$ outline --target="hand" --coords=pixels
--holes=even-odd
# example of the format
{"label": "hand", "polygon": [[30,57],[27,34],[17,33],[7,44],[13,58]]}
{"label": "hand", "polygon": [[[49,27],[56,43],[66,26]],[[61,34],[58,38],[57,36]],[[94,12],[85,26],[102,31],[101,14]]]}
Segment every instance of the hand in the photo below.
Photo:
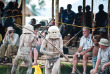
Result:
{"label": "hand", "polygon": [[104,72],[105,66],[103,65],[101,69],[102,71],[103,72]]}
{"label": "hand", "polygon": [[85,51],[83,52],[81,52],[80,55],[83,55],[87,52]]}
{"label": "hand", "polygon": [[95,30],[95,28],[92,28],[93,33]]}
{"label": "hand", "polygon": [[97,70],[93,69],[91,74],[96,74],[97,72]]}

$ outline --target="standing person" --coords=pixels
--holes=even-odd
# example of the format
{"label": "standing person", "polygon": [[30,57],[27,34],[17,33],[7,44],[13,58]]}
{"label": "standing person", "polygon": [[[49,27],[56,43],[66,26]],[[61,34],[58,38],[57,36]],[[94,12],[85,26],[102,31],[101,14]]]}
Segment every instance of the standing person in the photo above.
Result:
{"label": "standing person", "polygon": [[[108,14],[102,9],[104,9],[104,5],[102,4],[100,4],[99,7],[99,11],[96,15],[95,17],[97,17],[95,19],[96,23],[95,27],[98,28],[99,27],[103,27],[107,26],[107,22]],[[96,32],[97,35],[99,29],[97,29]]]}
{"label": "standing person", "polygon": [[110,72],[108,72],[108,68],[110,65],[110,52],[109,41],[107,39],[103,38],[101,38],[99,43],[100,45],[100,47],[98,53],[96,65],[94,69],[92,71],[91,69],[91,74],[97,74],[95,73],[102,74],[110,74]]}
{"label": "standing person", "polygon": [[61,14],[63,13],[64,9],[63,7],[60,7],[59,18],[59,22],[60,22],[58,26],[59,28],[61,25]]}
{"label": "standing person", "polygon": [[[73,5],[69,4],[67,5],[67,9],[63,11],[63,13],[61,15],[61,21],[62,23],[66,23],[67,24],[62,24],[61,31],[62,37],[64,40],[64,37],[68,35],[68,32],[69,34],[72,28],[72,24],[74,24],[74,21],[76,14],[75,12],[71,10],[72,6]],[[71,25],[66,25],[69,24]],[[70,33],[70,35],[71,35],[71,34]]]}
{"label": "standing person", "polygon": [[101,36],[99,35],[95,35],[93,40],[93,36],[95,29],[92,29],[92,33],[91,38],[94,44],[93,50],[92,53],[92,57],[93,67],[94,69],[96,64],[97,58],[97,57],[99,46],[99,42],[101,38]]}
{"label": "standing person", "polygon": [[92,55],[92,52],[91,52],[93,48],[93,43],[91,38],[90,29],[89,31],[88,27],[83,27],[83,35],[80,40],[80,45],[77,51],[73,56],[73,64],[74,66],[73,67],[72,74],[75,74],[75,69],[78,62],[78,57],[82,56],[83,58],[83,74],[86,74],[87,64],[88,59],[87,61],[88,57]]}
{"label": "standing person", "polygon": [[92,28],[92,17],[91,19],[92,12],[90,10],[90,6],[88,4],[86,7],[85,20],[85,26],[90,27],[88,28]]}
{"label": "standing person", "polygon": [[61,51],[59,52],[58,50],[45,40],[43,40],[40,51],[44,54],[46,55],[45,72],[45,74],[58,74],[58,72],[60,65],[60,53],[61,52],[63,52],[62,48],[63,50],[63,41],[61,37],[60,38],[60,33],[59,28],[55,26],[51,26],[50,28],[49,26],[48,33],[48,37],[46,39],[59,49]]}
{"label": "standing person", "polygon": [[4,39],[5,31],[2,25],[2,19],[1,19],[3,16],[3,12],[4,4],[1,0],[0,3],[0,33]]}
{"label": "standing person", "polygon": [[[8,29],[3,40],[3,43],[0,49],[0,58],[1,56],[0,62],[8,63],[12,62],[10,61],[11,55],[9,54],[13,53],[17,53],[18,48],[19,44],[19,35],[15,33],[14,34],[14,30],[13,27],[8,27]],[[6,55],[7,59],[5,61],[5,57]]]}
{"label": "standing person", "polygon": [[[19,11],[16,9],[12,11],[14,17],[13,18],[15,23],[21,25],[22,25],[21,18],[18,16],[16,15],[19,15]],[[16,26],[13,27],[16,29],[16,33],[20,36],[22,32],[21,29]]]}
{"label": "standing person", "polygon": [[[20,45],[19,45],[18,53],[17,53],[17,56],[15,57],[14,63],[13,63],[13,66],[11,71],[11,74],[15,74],[15,72],[18,65],[18,60],[21,60],[24,61],[26,65],[28,67],[27,74],[31,74],[32,73],[32,60],[30,56],[30,51],[33,48],[36,49],[36,36],[33,34],[33,32],[31,32],[31,31],[34,31],[33,26],[32,25],[26,25],[24,27],[25,27],[23,30],[23,34],[20,36]],[[26,30],[25,28],[27,28]],[[28,31],[27,29],[29,29]],[[30,31],[30,30],[32,30]]]}
{"label": "standing person", "polygon": [[[82,10],[82,6],[78,6],[78,14],[77,12],[74,24],[77,25],[77,26],[74,26],[72,32],[71,30],[72,34],[71,32],[72,36],[71,34],[72,37],[81,30],[81,27],[78,27],[81,26],[82,26],[82,21],[83,15]],[[71,46],[76,47],[77,46],[77,42],[80,37],[82,36],[82,32],[80,32],[76,37],[74,44]],[[71,45],[71,42],[70,43]]]}

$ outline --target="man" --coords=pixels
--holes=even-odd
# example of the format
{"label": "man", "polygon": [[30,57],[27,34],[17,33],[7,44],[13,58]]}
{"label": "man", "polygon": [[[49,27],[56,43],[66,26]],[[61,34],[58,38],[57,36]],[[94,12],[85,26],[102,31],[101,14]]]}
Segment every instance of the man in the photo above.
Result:
{"label": "man", "polygon": [[20,43],[17,55],[15,58],[11,72],[11,74],[15,74],[16,69],[18,65],[18,61],[20,60],[25,62],[26,66],[28,67],[27,74],[31,74],[32,72],[32,60],[30,56],[30,50],[31,50],[33,49],[31,48],[36,49],[36,37],[33,33],[32,31],[34,31],[33,26],[31,25],[27,25],[23,26],[26,28],[23,29],[23,33],[20,37]]}
{"label": "man", "polygon": [[[8,27],[8,31],[7,31],[3,40],[3,44],[0,49],[0,58],[1,56],[0,62],[8,63],[12,61],[10,61],[11,55],[9,54],[13,53],[16,53],[19,45],[19,35],[15,33],[14,34],[14,30],[13,27]],[[6,55],[7,59],[5,61],[5,57]]]}
{"label": "man", "polygon": [[92,74],[96,74],[98,71],[98,74],[110,74],[110,72],[108,72],[108,68],[110,65],[110,52],[109,41],[107,39],[103,38],[102,38],[99,43],[100,45],[100,47],[98,53],[97,60],[95,68],[91,71]]}
{"label": "man", "polygon": [[77,51],[73,56],[73,64],[74,66],[73,67],[72,74],[75,74],[75,69],[78,62],[78,57],[82,56],[83,58],[83,71],[84,69],[83,74],[86,74],[87,62],[89,60],[87,60],[89,56],[92,56],[92,52],[91,51],[93,47],[93,43],[91,39],[91,36],[90,31],[87,27],[83,27],[83,36],[82,36],[80,41],[80,45]]}
{"label": "man", "polygon": [[[74,26],[73,31],[71,31],[72,33],[71,32],[72,36],[71,34],[72,37],[81,30],[81,27],[76,27],[78,26],[83,26],[82,25],[82,19],[83,15],[82,10],[82,6],[78,6],[78,14],[77,12],[74,24],[77,25],[77,26]],[[76,37],[74,44],[71,46],[76,47],[77,46],[77,42],[80,36],[81,37],[82,36],[82,32],[80,32]],[[72,43],[72,42],[73,41],[69,42]]]}
{"label": "man", "polygon": [[92,19],[93,21],[94,16],[92,16],[93,18],[91,18],[92,13],[90,10],[90,6],[88,4],[86,7],[85,20],[85,25],[88,27],[92,28]]}
{"label": "man", "polygon": [[[61,15],[61,22],[63,23],[67,23],[65,24],[63,24],[61,30],[62,38],[64,39],[65,36],[68,35],[68,32],[69,34],[72,28],[72,25],[71,24],[74,24],[74,20],[76,15],[74,11],[71,10],[72,6],[73,5],[69,4],[67,5],[67,9],[63,11],[63,13]],[[71,25],[68,25],[66,24],[70,24]],[[70,33],[70,35],[71,35],[71,34]]]}
{"label": "man", "polygon": [[[59,28],[55,26],[51,26],[50,28],[49,26],[48,33],[48,37],[45,38],[49,41],[48,43],[46,40],[43,40],[40,51],[44,54],[46,55],[45,71],[45,74],[58,74],[58,71],[60,66],[60,52],[61,52],[63,52],[62,47],[63,49],[63,41],[61,37],[60,38],[60,33]],[[57,47],[60,51],[59,53],[59,51],[49,43],[50,41],[53,45]]]}
{"label": "man", "polygon": [[31,23],[29,23],[33,26],[36,25],[36,20],[37,19],[33,18],[31,19]]}
{"label": "man", "polygon": [[[96,27],[95,25],[96,28],[100,27],[104,27],[107,26],[107,22],[108,14],[103,10],[104,8],[103,4],[100,4],[99,7],[99,11],[96,15],[95,17],[96,17],[95,19],[96,23]],[[99,29],[97,29],[96,32],[97,35]]]}

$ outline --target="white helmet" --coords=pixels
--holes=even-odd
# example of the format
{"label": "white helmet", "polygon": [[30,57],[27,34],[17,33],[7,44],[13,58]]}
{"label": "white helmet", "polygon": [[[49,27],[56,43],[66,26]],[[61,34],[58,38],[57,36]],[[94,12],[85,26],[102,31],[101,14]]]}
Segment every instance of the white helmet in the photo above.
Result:
{"label": "white helmet", "polygon": [[[32,25],[25,25],[23,29],[23,33],[29,33],[33,33],[34,31],[34,29]],[[32,31],[33,31],[33,32],[32,32]]]}
{"label": "white helmet", "polygon": [[50,28],[49,26],[48,33],[48,37],[54,39],[61,37],[60,36],[60,31],[58,27],[56,26],[51,26]]}

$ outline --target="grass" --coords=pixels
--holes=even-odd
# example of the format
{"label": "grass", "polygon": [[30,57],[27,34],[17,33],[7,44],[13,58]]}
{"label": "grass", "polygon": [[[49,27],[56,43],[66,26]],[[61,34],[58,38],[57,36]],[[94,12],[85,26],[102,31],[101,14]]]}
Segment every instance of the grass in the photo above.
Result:
{"label": "grass", "polygon": [[[65,64],[61,66],[61,74],[71,74],[72,68],[71,69],[72,65],[71,64]],[[5,66],[0,66],[0,74],[10,74],[10,72],[7,73],[7,68],[9,67]],[[20,74],[26,74],[27,68],[20,68]],[[83,68],[82,64],[79,64],[77,67],[81,73],[83,72]],[[88,65],[87,68],[87,74],[90,74],[90,70],[92,69],[92,65]],[[44,69],[45,71],[44,67],[42,70],[43,74],[44,74]],[[32,74],[34,74],[34,68],[32,71]],[[12,68],[10,65],[10,70],[11,72],[11,68]],[[71,67],[68,66],[70,65]]]}

